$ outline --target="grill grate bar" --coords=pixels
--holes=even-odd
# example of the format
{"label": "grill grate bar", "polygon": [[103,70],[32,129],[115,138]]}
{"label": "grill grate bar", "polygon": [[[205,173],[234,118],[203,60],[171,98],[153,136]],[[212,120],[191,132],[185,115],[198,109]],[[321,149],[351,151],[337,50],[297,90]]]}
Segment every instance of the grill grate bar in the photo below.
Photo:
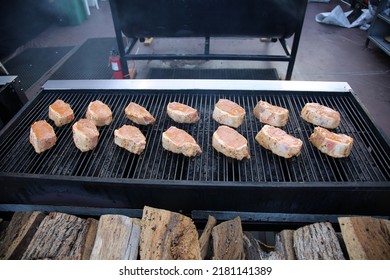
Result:
{"label": "grill grate bar", "polygon": [[[370,154],[372,155],[372,160],[376,166],[380,167],[380,169],[375,169],[374,171],[379,178],[390,178],[390,155],[389,151],[386,151],[382,145],[375,136],[375,134],[371,126],[367,123],[366,119],[353,102],[347,105],[350,108],[357,126],[357,132],[361,137],[364,142],[360,145],[366,153],[367,155]],[[364,143],[369,146],[364,147],[363,144]]]}
{"label": "grill grate bar", "polygon": [[[304,148],[307,149],[308,154],[308,158],[310,162],[310,165],[314,170],[313,174],[315,174],[319,181],[331,181],[329,174],[326,167],[322,168],[321,169],[321,165],[325,163],[323,160],[323,155],[309,143],[309,145],[304,145]],[[300,117],[300,109],[299,112],[299,118],[298,116],[299,122],[301,128],[304,133],[303,138],[300,139],[303,141],[309,138],[312,132],[312,127],[302,119]],[[307,97],[303,97],[301,100],[297,100],[297,108],[303,108],[306,103],[310,102],[314,102],[317,100],[308,99]]]}
{"label": "grill grate bar", "polygon": [[[386,181],[390,179],[390,158],[383,144],[368,123],[364,113],[358,106],[354,98],[346,93],[319,93],[313,94],[304,92],[282,93],[278,92],[193,90],[186,92],[173,90],[169,91],[135,90],[54,90],[42,92],[28,107],[15,123],[15,127],[1,136],[0,161],[0,169],[2,173],[61,175],[77,177],[106,178],[120,178],[150,180],[177,180],[211,182],[343,182]],[[32,123],[40,119],[47,119],[48,106],[57,99],[62,99],[71,104],[75,114],[75,121],[84,117],[89,102],[98,99],[110,106],[113,111],[113,121],[111,125],[99,128],[100,136],[97,148],[90,152],[82,153],[75,148],[72,137],[71,124],[55,129],[58,139],[56,146],[41,155],[36,154],[28,141],[29,129]],[[313,146],[308,140],[313,130],[314,126],[301,120],[300,112],[306,102],[317,102],[336,109],[342,114],[341,126],[335,131],[351,135],[355,140],[355,146],[349,158],[337,159],[326,156]],[[300,156],[289,159],[281,158],[262,148],[254,138],[263,125],[253,116],[253,108],[260,99],[288,109],[290,113],[289,123],[283,128],[289,134],[301,139],[304,143]],[[221,98],[227,98],[243,106],[247,113],[244,123],[236,130],[248,140],[251,159],[233,160],[217,152],[211,145],[212,135],[219,125],[211,118],[215,103]],[[190,159],[164,150],[161,143],[161,135],[171,124],[183,129],[194,137],[203,150],[202,154]],[[134,155],[115,145],[113,131],[125,124],[131,124],[139,127],[147,139],[146,151],[141,155]],[[166,105],[174,100],[198,109],[201,118],[197,124],[176,124],[166,115]],[[156,118],[156,124],[151,126],[139,126],[131,123],[124,114],[124,109],[131,100],[148,109]]]}
{"label": "grill grate bar", "polygon": [[[40,113],[35,120],[34,117],[33,112],[30,112],[23,120],[23,124],[19,126],[20,130],[15,130],[21,133],[16,133],[16,135],[11,136],[18,142],[16,146],[23,146],[24,141],[28,141],[30,127],[35,121],[46,118],[44,116],[46,112],[44,110],[44,103],[43,101],[37,104],[37,112],[41,112]],[[12,170],[16,170],[16,172],[20,172],[27,166],[33,162],[37,161],[48,155],[44,155],[38,156],[40,155],[35,154],[35,158],[28,157],[28,153],[26,153],[21,149],[16,149],[13,154],[10,153],[6,155],[13,157],[8,159],[10,164],[9,169],[5,169],[8,171]],[[10,142],[9,147],[12,147],[12,142]],[[33,150],[32,145],[28,149]],[[29,125],[24,125],[26,123]]]}
{"label": "grill grate bar", "polygon": [[[350,119],[351,111],[344,106],[345,102],[339,102],[332,98],[330,103],[338,110],[343,110],[347,113],[341,117],[349,120],[346,122],[341,121],[340,125],[342,130],[347,132],[347,134],[355,139],[359,139],[359,141],[355,141],[354,145],[354,149],[362,150],[361,142],[361,138],[359,134],[356,134],[354,130],[350,127],[349,122],[352,120]],[[375,180],[374,178],[375,172],[372,173],[367,170],[360,170],[359,172],[360,165],[351,165],[354,171],[348,170],[352,173],[356,174],[356,178],[360,177],[363,181],[370,180]],[[359,153],[351,153],[350,157],[352,161],[360,162],[364,160],[363,157],[366,154],[361,152]]]}

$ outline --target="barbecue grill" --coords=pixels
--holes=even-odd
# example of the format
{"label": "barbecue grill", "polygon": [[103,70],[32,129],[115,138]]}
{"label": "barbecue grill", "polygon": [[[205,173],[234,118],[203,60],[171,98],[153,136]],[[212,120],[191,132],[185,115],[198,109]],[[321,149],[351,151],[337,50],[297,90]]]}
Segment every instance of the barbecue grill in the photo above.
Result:
{"label": "barbecue grill", "polygon": [[[388,139],[378,130],[347,83],[273,81],[213,80],[112,80],[80,81],[48,81],[41,92],[14,117],[0,133],[0,203],[14,210],[21,205],[43,205],[48,209],[62,206],[121,209],[141,209],[146,205],[187,213],[194,211],[226,211],[302,215],[368,215],[387,216],[390,211],[390,148]],[[335,159],[319,152],[308,140],[314,126],[300,119],[300,111],[306,102],[317,102],[335,109],[341,113],[342,121],[336,132],[351,135],[355,141],[351,155],[347,158]],[[301,156],[291,159],[281,158],[262,148],[254,139],[262,125],[251,112],[260,99],[287,108],[290,113],[288,124],[283,128],[290,134],[304,141]],[[221,98],[227,98],[241,105],[247,112],[244,122],[237,130],[248,140],[251,159],[239,161],[228,158],[214,150],[211,144],[212,134],[219,125],[211,118],[215,103]],[[31,123],[43,118],[53,124],[48,118],[48,106],[57,99],[61,99],[70,104],[75,112],[75,120],[70,125],[55,129],[58,139],[57,144],[47,152],[37,155],[28,140]],[[81,153],[73,144],[71,127],[74,122],[84,117],[89,102],[97,99],[105,103],[113,110],[113,121],[109,126],[101,127],[98,146],[91,152]],[[146,151],[140,155],[132,154],[114,144],[114,130],[125,124],[131,124],[124,113],[124,109],[131,100],[148,109],[156,119],[154,126],[139,126],[147,139]],[[161,139],[162,133],[172,125],[185,130],[194,137],[203,150],[202,154],[192,158],[166,151],[162,148]],[[166,115],[166,105],[172,101],[181,102],[197,109],[201,120],[195,124],[177,124]]]}

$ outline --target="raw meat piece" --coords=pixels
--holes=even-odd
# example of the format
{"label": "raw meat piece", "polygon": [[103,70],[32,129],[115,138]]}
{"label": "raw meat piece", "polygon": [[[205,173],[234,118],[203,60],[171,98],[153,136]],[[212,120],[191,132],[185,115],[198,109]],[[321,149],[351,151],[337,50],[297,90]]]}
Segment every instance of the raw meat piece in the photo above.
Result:
{"label": "raw meat piece", "polygon": [[73,139],[76,146],[80,151],[84,152],[92,150],[97,146],[98,141],[99,133],[96,126],[95,125],[91,120],[85,119],[81,119],[75,123],[72,127],[73,135]]}
{"label": "raw meat piece", "polygon": [[129,125],[124,125],[120,128],[115,130],[114,133],[115,138],[114,139],[114,143],[132,153],[139,154],[141,154],[145,149],[146,143],[146,139],[145,137],[142,133],[137,127]]}
{"label": "raw meat piece", "polygon": [[163,148],[174,153],[180,153],[188,157],[195,156],[203,151],[201,149],[192,136],[183,130],[177,128],[172,126],[162,134],[162,142]]}
{"label": "raw meat piece", "polygon": [[155,119],[150,113],[150,112],[143,107],[131,101],[125,109],[125,113],[128,118],[135,123],[142,125],[149,125],[155,123]]}
{"label": "raw meat piece", "polygon": [[226,99],[220,99],[216,104],[213,113],[213,119],[219,123],[221,124],[230,126],[235,128],[239,127],[242,123],[246,114],[244,108],[243,108],[239,105],[236,103]]}
{"label": "raw meat piece", "polygon": [[102,102],[98,100],[91,102],[88,107],[86,115],[86,118],[90,120],[97,126],[101,126],[108,125],[111,123],[112,119],[112,112],[111,110],[107,105]]}
{"label": "raw meat piece", "polygon": [[179,123],[193,123],[198,122],[199,118],[197,110],[187,105],[176,102],[172,102],[167,105],[167,113],[170,118]]}
{"label": "raw meat piece", "polygon": [[289,115],[289,111],[287,109],[277,106],[276,106],[264,101],[259,101],[255,107],[253,112],[256,118],[257,118],[263,123],[274,126],[281,127],[286,125],[288,120]]}
{"label": "raw meat piece", "polygon": [[32,144],[34,148],[36,153],[41,153],[49,149],[55,145],[57,140],[57,139],[56,135],[52,126],[44,120],[39,120],[32,125],[30,129],[30,133],[29,140],[31,144]]}
{"label": "raw meat piece", "polygon": [[307,103],[304,107],[301,112],[301,117],[306,121],[315,125],[331,129],[337,128],[339,126],[341,117],[340,118],[340,113],[328,107],[321,105],[317,103]]}
{"label": "raw meat piece", "polygon": [[226,156],[236,159],[241,160],[244,158],[250,159],[248,144],[246,138],[239,133],[234,129],[224,125],[218,127],[218,129],[213,133],[212,142],[212,146],[219,152],[220,152]]}
{"label": "raw meat piece", "polygon": [[282,157],[286,158],[290,158],[294,156],[298,156],[300,154],[303,143],[300,139],[294,137],[288,134],[284,130],[268,125],[264,125],[255,138],[261,146],[271,151],[275,154]]}
{"label": "raw meat piece", "polygon": [[310,142],[322,152],[332,157],[339,158],[347,157],[350,155],[353,145],[353,138],[344,134],[338,134],[331,132],[325,128],[319,127],[315,127],[313,134],[309,137]]}
{"label": "raw meat piece", "polygon": [[74,113],[70,105],[62,100],[58,99],[53,103],[49,106],[49,114],[48,112],[49,119],[53,120],[56,126],[60,127],[73,121],[74,119]]}

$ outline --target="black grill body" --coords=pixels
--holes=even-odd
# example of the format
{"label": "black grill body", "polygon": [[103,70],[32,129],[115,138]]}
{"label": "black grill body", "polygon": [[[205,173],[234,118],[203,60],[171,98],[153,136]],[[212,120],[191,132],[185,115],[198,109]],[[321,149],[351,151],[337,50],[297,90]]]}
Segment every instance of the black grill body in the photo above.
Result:
{"label": "black grill body", "polygon": [[[299,88],[295,90],[292,82],[268,81],[265,86],[262,81],[208,81],[206,88],[201,88],[204,81],[184,80],[179,82],[184,88],[175,86],[177,81],[139,80],[129,84],[124,81],[101,81],[88,89],[80,80],[81,90],[71,86],[73,81],[63,81],[66,87],[49,87],[41,91],[36,98],[28,103],[0,135],[0,204],[56,205],[107,208],[141,209],[146,205],[188,213],[194,210],[255,212],[301,214],[352,215],[388,215],[390,211],[390,150],[389,142],[376,127],[350,89],[329,90],[320,83],[301,83]],[[108,126],[99,128],[100,136],[98,146],[92,152],[82,153],[76,149],[72,139],[71,124],[55,129],[58,138],[57,145],[43,154],[36,154],[28,140],[30,126],[35,121],[44,119],[53,124],[47,117],[48,106],[57,99],[61,99],[71,104],[75,114],[75,121],[84,117],[89,102],[99,99],[108,105],[113,111],[113,122]],[[355,141],[352,153],[348,158],[336,159],[324,155],[311,145],[308,139],[314,127],[300,118],[300,112],[306,102],[317,102],[339,111],[342,117],[341,125],[334,131],[350,135]],[[281,158],[262,148],[254,138],[263,125],[253,116],[253,108],[260,99],[287,108],[290,113],[289,122],[283,129],[304,142],[301,155],[291,159]],[[244,123],[237,129],[248,141],[251,159],[239,161],[228,158],[217,152],[211,145],[211,137],[219,125],[211,118],[215,103],[221,98],[230,99],[245,108],[247,114]],[[124,114],[124,109],[131,100],[148,109],[157,118],[154,126],[138,126],[147,138],[146,151],[140,156],[132,154],[114,144],[114,130],[125,124],[132,124]],[[162,149],[161,134],[172,125],[184,129],[194,137],[203,150],[201,155],[191,159]],[[199,122],[195,124],[177,124],[166,115],[166,105],[173,100],[197,108],[200,116]]]}

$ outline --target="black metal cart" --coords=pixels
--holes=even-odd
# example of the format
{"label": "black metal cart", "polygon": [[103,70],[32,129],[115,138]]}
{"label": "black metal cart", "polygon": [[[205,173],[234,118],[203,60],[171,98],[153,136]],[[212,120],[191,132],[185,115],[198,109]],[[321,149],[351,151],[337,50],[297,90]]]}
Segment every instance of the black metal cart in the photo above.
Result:
{"label": "black metal cart", "polygon": [[[149,1],[135,0],[110,0],[111,9],[122,67],[124,76],[128,76],[127,60],[226,60],[259,61],[273,61],[288,62],[286,77],[286,81],[291,79],[299,44],[307,4],[307,0],[225,0],[221,1],[211,0],[153,0]],[[267,54],[219,54],[210,52],[210,42],[211,37],[233,37],[240,38],[249,37],[260,38],[267,37],[280,42],[284,53],[279,55]],[[139,41],[149,37],[174,38],[200,37],[205,39],[204,54],[147,54],[137,53],[133,50],[135,45]],[[289,47],[286,40],[293,36],[292,48]],[[130,39],[128,43],[124,43],[123,34]]]}

